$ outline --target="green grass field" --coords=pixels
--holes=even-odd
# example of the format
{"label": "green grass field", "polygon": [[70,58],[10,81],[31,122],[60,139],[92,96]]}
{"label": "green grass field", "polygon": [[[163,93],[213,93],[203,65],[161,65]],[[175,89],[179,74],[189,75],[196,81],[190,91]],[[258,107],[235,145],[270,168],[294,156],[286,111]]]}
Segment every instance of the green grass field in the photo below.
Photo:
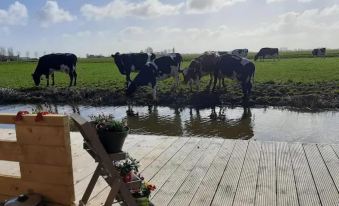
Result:
{"label": "green grass field", "polygon": [[[264,62],[256,62],[255,82],[258,83],[272,82],[279,83],[309,83],[332,82],[339,84],[339,57],[333,57],[329,58],[283,58],[279,61],[268,60]],[[113,62],[113,59],[109,58],[104,58],[102,59],[80,59],[77,66],[78,78],[78,88],[89,88],[112,89],[124,89],[125,77],[121,75]],[[35,62],[11,62],[7,63],[0,63],[0,88],[26,89],[34,87],[33,81],[31,75],[33,72],[37,63]],[[56,87],[63,88],[68,86],[69,80],[68,75],[57,72],[55,76]],[[166,90],[171,89],[167,84],[172,84],[172,80],[168,79],[160,83],[160,88]],[[186,57],[182,67],[187,67],[190,61]],[[209,77],[203,77],[203,85],[208,83]],[[181,84],[181,88],[185,90],[189,87]],[[42,86],[45,87],[46,83],[46,79],[42,81]],[[193,56],[188,57],[192,58]]]}

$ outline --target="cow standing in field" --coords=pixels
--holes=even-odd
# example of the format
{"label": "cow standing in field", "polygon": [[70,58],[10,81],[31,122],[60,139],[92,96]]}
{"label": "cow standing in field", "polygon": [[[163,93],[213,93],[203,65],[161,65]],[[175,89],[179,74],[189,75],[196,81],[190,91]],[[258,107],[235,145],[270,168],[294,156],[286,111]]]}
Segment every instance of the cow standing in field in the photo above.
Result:
{"label": "cow standing in field", "polygon": [[145,86],[150,84],[153,90],[153,100],[156,100],[156,90],[157,82],[168,78],[172,76],[173,77],[175,81],[173,85],[173,89],[177,87],[179,83],[179,65],[175,62],[173,58],[169,56],[161,56],[163,57],[156,58],[153,62],[149,62],[140,69],[140,71],[132,82],[128,86],[126,91],[126,95],[129,96],[134,93],[137,89],[137,88],[141,86]]}
{"label": "cow standing in field", "polygon": [[126,80],[127,86],[129,85],[131,81],[130,76],[131,72],[140,70],[146,63],[154,60],[155,58],[155,54],[141,53],[135,53],[121,54],[118,52],[113,55],[111,55],[114,59],[114,61],[122,75],[126,75]]}
{"label": "cow standing in field", "polygon": [[179,53],[169,53],[168,55],[172,58],[174,62],[177,62],[175,63],[179,66],[178,67],[180,71],[181,64],[183,60],[182,55]]}
{"label": "cow standing in field", "polygon": [[224,87],[224,77],[227,77],[239,81],[241,85],[243,94],[244,96],[244,101],[247,102],[249,98],[251,92],[252,86],[252,81],[254,81],[255,66],[252,62],[245,58],[239,57],[240,56],[226,54],[219,57],[218,63],[217,63],[215,72],[214,73],[214,85],[212,90],[214,91],[217,83],[217,79],[221,79]]}
{"label": "cow standing in field", "polygon": [[313,57],[325,57],[326,53],[326,48],[316,48],[318,49],[313,49],[312,52]]}
{"label": "cow standing in field", "polygon": [[273,59],[278,58],[279,60],[279,52],[278,48],[263,48],[255,55],[254,60],[255,62],[256,60],[261,58],[264,62],[264,59],[268,58],[272,58]]}
{"label": "cow standing in field", "polygon": [[207,74],[211,75],[210,76],[210,80],[208,85],[208,89],[209,89],[212,83],[217,62],[218,62],[219,54],[214,52],[205,52],[204,54],[194,59],[193,59],[188,68],[187,68],[182,71],[184,78],[184,82],[189,84],[192,92],[192,85],[195,83],[197,86],[198,91],[201,77]]}
{"label": "cow standing in field", "polygon": [[248,54],[248,49],[236,49],[232,51],[231,54],[236,55],[240,57],[242,57],[246,58]]}
{"label": "cow standing in field", "polygon": [[77,56],[73,54],[69,53],[59,53],[55,54],[51,54],[45,55],[39,58],[38,64],[36,68],[34,73],[32,75],[34,82],[36,86],[39,86],[41,77],[43,75],[45,75],[47,80],[47,86],[49,86],[49,75],[53,76],[52,77],[52,85],[56,84],[55,83],[54,78],[54,71],[60,71],[69,74],[70,79],[70,83],[69,86],[72,86],[73,78],[74,80],[74,86],[76,86],[77,75],[76,70]]}

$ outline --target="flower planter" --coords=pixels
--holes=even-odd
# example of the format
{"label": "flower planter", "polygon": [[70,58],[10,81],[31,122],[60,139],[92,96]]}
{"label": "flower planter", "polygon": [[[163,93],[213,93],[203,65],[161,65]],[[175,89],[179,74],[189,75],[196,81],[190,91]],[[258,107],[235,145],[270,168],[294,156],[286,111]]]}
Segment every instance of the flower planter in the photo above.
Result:
{"label": "flower planter", "polygon": [[122,148],[125,140],[128,134],[129,130],[129,127],[126,131],[122,132],[103,131],[98,131],[98,135],[100,140],[104,147],[107,153],[117,153],[122,151]]}
{"label": "flower planter", "polygon": [[138,206],[150,206],[150,202],[148,197],[137,197],[139,198],[135,198],[136,202]]}

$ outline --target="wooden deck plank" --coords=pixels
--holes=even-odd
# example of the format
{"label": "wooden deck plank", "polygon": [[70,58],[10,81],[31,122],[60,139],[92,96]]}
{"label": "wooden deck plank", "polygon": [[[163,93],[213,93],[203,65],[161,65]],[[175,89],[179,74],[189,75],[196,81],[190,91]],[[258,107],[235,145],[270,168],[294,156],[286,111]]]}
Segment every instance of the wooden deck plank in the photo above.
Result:
{"label": "wooden deck plank", "polygon": [[166,182],[162,183],[164,179],[162,176],[157,176],[151,180],[153,183],[159,187],[153,192],[152,202],[156,205],[167,205],[171,200],[183,182],[187,177],[191,170],[193,169],[197,162],[208,147],[211,142],[211,139],[206,138],[201,140],[191,153],[188,154],[188,155],[174,171],[170,173],[168,179],[166,177]]}
{"label": "wooden deck plank", "polygon": [[210,205],[213,199],[215,192],[222,177],[224,171],[228,163],[233,150],[234,149],[235,141],[231,140],[225,140],[222,146],[202,181],[190,204],[190,205],[195,206],[201,206]]}
{"label": "wooden deck plank", "polygon": [[151,153],[150,153],[140,160],[140,164],[139,171],[143,171],[146,168],[154,161],[164,152],[179,140],[181,138],[172,137],[174,138],[168,138],[163,140],[162,143],[152,150]]}
{"label": "wooden deck plank", "polygon": [[255,203],[255,197],[256,189],[260,159],[261,143],[256,141],[250,141],[248,147],[245,159],[243,168],[239,182],[238,188],[235,197],[233,205],[236,206],[253,206]]}
{"label": "wooden deck plank", "polygon": [[182,184],[181,186],[172,199],[169,204],[175,206],[175,205],[182,206],[189,205],[190,202],[204,177],[208,170],[210,166],[222,145],[224,141],[223,139],[213,139],[211,143],[204,153],[198,161],[198,162],[193,169],[188,175],[188,176]]}
{"label": "wooden deck plank", "polygon": [[276,204],[276,183],[275,160],[275,144],[272,142],[264,142],[262,145],[261,151],[261,155],[260,164],[258,172],[258,178],[256,194],[256,198],[255,205],[260,205],[275,206]]}
{"label": "wooden deck plank", "polygon": [[329,145],[318,145],[318,147],[324,160],[327,167],[336,186],[337,190],[338,192],[339,190],[339,159],[338,157],[331,146]]}
{"label": "wooden deck plank", "polygon": [[223,175],[216,192],[212,203],[213,206],[224,205],[232,205],[235,195],[237,188],[245,157],[248,145],[248,141],[241,141],[237,140],[234,149],[227,166],[223,174]]}
{"label": "wooden deck plank", "polygon": [[[179,155],[186,156],[189,151],[188,150],[184,148],[189,148],[193,149],[194,145],[197,144],[198,140],[199,139],[179,138],[179,140],[175,142],[175,144],[170,147],[165,151],[148,166],[142,171],[143,176],[147,177],[148,180],[153,178],[156,173],[173,158],[178,158]],[[180,152],[178,156],[174,156],[179,152]]]}
{"label": "wooden deck plank", "polygon": [[289,146],[292,163],[292,165],[298,197],[299,203],[300,206],[314,206],[321,205],[317,190],[314,183],[311,171],[308,164],[302,145],[299,143],[290,143]]}
{"label": "wooden deck plank", "polygon": [[316,145],[314,144],[308,144],[304,146],[305,153],[306,155],[309,163],[313,176],[318,192],[322,205],[337,206],[339,205],[339,194],[335,185],[330,175],[319,151]]}
{"label": "wooden deck plank", "polygon": [[295,206],[299,205],[298,200],[296,187],[293,172],[291,161],[288,144],[286,143],[281,143],[277,142],[276,145],[276,173],[277,181],[276,179],[277,185],[277,205],[279,206],[283,206],[287,205],[291,206]]}

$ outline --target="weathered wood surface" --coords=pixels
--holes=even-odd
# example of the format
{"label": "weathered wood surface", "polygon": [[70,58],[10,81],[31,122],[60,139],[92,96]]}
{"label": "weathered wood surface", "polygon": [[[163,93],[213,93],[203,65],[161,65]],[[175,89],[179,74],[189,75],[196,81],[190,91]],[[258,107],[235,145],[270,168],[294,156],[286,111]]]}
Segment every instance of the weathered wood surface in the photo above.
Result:
{"label": "weathered wood surface", "polygon": [[[190,205],[194,206],[217,205],[306,205],[339,205],[339,145],[326,144],[288,143],[232,140],[147,136],[129,135],[123,148],[142,163],[141,170],[146,179],[155,184],[158,188],[152,193],[151,200],[158,205]],[[71,142],[73,158],[73,166],[75,190],[77,201],[81,197],[96,167],[96,163],[82,148],[82,137],[77,133],[71,133]],[[104,181],[100,178],[93,194],[90,198],[88,205],[94,206],[103,205],[109,193],[109,189]],[[34,163],[28,163],[34,169]],[[16,173],[12,169],[11,174]],[[45,170],[53,169],[52,167]]]}

